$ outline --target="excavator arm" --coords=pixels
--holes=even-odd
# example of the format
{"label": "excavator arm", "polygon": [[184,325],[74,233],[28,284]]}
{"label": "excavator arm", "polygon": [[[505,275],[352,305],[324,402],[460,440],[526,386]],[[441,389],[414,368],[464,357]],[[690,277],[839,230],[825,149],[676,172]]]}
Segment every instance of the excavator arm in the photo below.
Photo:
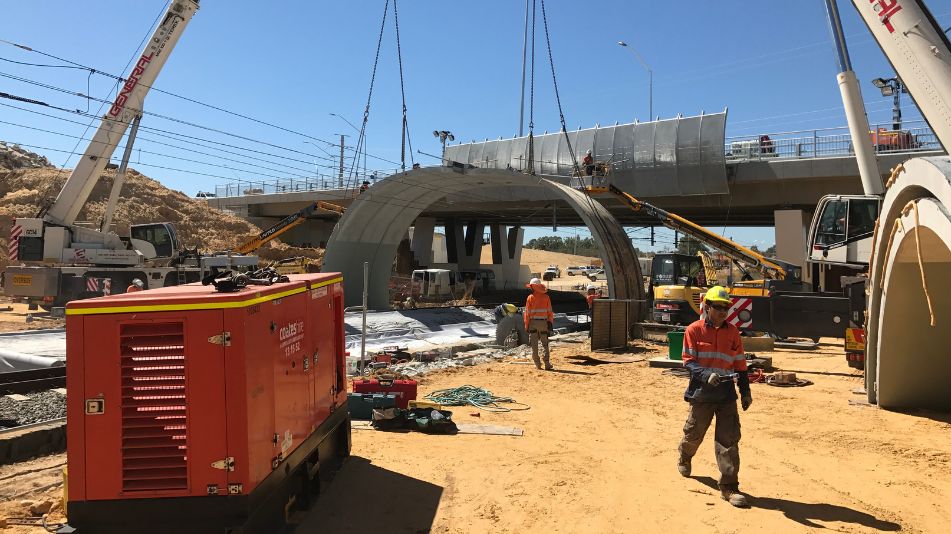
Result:
{"label": "excavator arm", "polygon": [[680,216],[669,212],[651,204],[640,200],[621,190],[612,183],[606,187],[588,186],[583,189],[588,194],[604,192],[610,193],[632,210],[645,213],[651,216],[667,227],[690,236],[698,241],[721,251],[734,260],[743,262],[754,267],[763,272],[766,277],[781,280],[787,278],[787,271],[783,266],[748,248],[715,233]]}
{"label": "excavator arm", "polygon": [[318,210],[328,211],[342,215],[345,213],[346,209],[338,205],[322,201],[317,201],[312,204],[289,216],[283,219],[274,225],[266,229],[256,236],[239,246],[234,252],[242,254],[247,254],[252,252],[295,227],[303,223],[309,215]]}

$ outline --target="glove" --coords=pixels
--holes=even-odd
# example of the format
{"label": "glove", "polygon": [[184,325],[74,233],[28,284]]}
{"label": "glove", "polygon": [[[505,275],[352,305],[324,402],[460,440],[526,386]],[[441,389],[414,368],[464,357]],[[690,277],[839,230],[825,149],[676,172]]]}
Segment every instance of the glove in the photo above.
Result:
{"label": "glove", "polygon": [[707,383],[711,386],[716,386],[720,384],[721,378],[719,374],[715,372],[711,371],[707,379]]}
{"label": "glove", "polygon": [[745,411],[749,408],[753,401],[751,395],[745,395],[741,397],[741,404],[743,411]]}
{"label": "glove", "polygon": [[547,322],[548,329],[548,333],[550,336],[553,332],[553,323],[549,321],[550,322]]}

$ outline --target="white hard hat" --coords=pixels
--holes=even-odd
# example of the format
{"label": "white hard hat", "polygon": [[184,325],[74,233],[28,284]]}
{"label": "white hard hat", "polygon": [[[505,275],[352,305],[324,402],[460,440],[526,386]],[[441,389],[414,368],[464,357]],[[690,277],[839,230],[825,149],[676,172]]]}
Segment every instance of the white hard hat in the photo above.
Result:
{"label": "white hard hat", "polygon": [[588,283],[587,288],[588,291],[595,290],[597,289],[597,286],[594,284],[589,284]]}
{"label": "white hard hat", "polygon": [[137,278],[135,279],[133,279],[132,284],[140,288],[144,288],[144,282],[141,280]]}
{"label": "white hard hat", "polygon": [[589,148],[586,152],[587,155],[590,155],[591,154],[591,150]]}
{"label": "white hard hat", "polygon": [[537,278],[532,278],[529,283],[529,285],[538,285],[542,284],[542,282],[539,278],[535,277]]}

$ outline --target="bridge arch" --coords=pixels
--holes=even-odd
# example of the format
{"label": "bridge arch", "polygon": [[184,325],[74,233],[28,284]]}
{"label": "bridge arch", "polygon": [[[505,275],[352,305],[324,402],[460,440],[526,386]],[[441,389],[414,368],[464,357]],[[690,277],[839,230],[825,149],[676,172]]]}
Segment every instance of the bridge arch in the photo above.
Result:
{"label": "bridge arch", "polygon": [[[951,375],[951,357],[946,349],[951,339],[951,280],[951,161],[947,156],[910,159],[886,193],[879,219],[869,274],[871,286],[868,309],[866,348],[866,384],[869,400],[887,408],[925,408],[951,410],[951,392],[944,377]],[[933,312],[934,326],[922,283],[923,269]]]}
{"label": "bridge arch", "polygon": [[[568,203],[588,227],[601,253],[611,298],[644,300],[643,280],[635,252],[624,229],[606,208],[583,193],[553,181],[506,170],[467,169],[463,172],[446,167],[413,170],[388,177],[357,197],[337,224],[328,242],[323,268],[324,272],[342,272],[345,277],[345,300],[348,305],[359,305],[362,300],[363,263],[368,262],[370,268],[368,306],[372,309],[386,309],[389,305],[388,284],[398,246],[419,215],[448,195],[492,188],[543,188]],[[636,306],[635,320],[641,320],[643,306]]]}

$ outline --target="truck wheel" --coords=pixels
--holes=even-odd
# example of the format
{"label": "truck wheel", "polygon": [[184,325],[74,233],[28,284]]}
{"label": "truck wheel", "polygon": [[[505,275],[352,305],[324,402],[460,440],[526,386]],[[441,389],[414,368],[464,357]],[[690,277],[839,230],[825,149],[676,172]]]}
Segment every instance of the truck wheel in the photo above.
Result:
{"label": "truck wheel", "polygon": [[522,314],[506,315],[498,322],[496,330],[496,343],[501,346],[506,347],[512,347],[528,344],[528,334],[525,328]]}

